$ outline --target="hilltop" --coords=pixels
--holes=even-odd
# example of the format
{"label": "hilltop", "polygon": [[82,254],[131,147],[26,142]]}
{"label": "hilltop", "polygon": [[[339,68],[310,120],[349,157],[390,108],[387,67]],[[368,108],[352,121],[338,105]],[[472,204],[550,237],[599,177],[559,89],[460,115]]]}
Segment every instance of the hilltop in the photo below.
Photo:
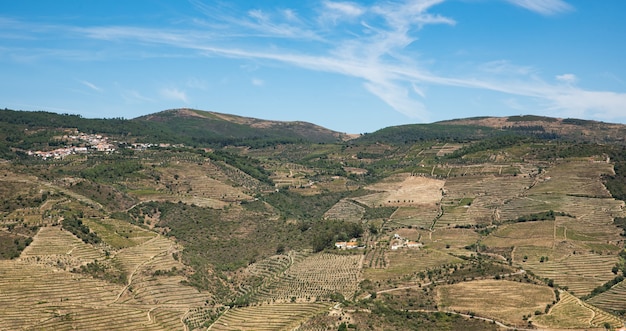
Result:
{"label": "hilltop", "polygon": [[626,250],[626,147],[623,139],[626,125],[535,116],[485,117],[389,127],[354,138],[310,123],[272,121],[180,108],[131,119],[92,119],[42,112],[0,111],[0,275],[0,329],[179,330],[373,330],[456,329],[472,330],[533,329],[616,329],[626,322]]}
{"label": "hilltop", "polygon": [[287,142],[300,140],[314,142],[335,142],[348,139],[347,135],[324,128],[310,123],[299,121],[290,122],[265,120],[207,111],[203,111],[191,109],[173,109],[136,118],[132,121],[141,121],[162,123],[167,127],[180,134],[196,137],[201,141],[202,136],[215,140],[231,141],[246,140],[254,140],[283,141]]}

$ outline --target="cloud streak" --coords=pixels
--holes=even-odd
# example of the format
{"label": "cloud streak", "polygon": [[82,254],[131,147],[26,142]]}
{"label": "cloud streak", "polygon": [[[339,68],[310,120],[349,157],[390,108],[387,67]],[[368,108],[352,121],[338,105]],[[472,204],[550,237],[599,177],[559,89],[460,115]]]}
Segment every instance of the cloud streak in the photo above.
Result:
{"label": "cloud streak", "polygon": [[505,0],[512,4],[526,9],[540,14],[548,16],[566,12],[573,10],[572,6],[561,0]]}
{"label": "cloud streak", "polygon": [[101,88],[90,82],[82,80],[79,81],[79,82],[84,85],[93,90],[97,92],[102,92],[103,90]]}

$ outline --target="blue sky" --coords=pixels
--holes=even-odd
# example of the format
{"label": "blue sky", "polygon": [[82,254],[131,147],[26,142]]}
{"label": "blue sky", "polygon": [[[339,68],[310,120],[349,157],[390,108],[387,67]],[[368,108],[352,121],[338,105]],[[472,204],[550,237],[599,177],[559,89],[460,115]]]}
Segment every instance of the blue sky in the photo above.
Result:
{"label": "blue sky", "polygon": [[303,120],[343,132],[356,133],[371,132],[387,126],[477,116],[502,116],[532,114],[626,123],[626,45],[624,41],[626,0],[451,0],[311,1],[268,0],[262,1],[169,1],[23,0],[0,2],[0,107],[79,114],[88,117],[135,117],[168,109],[186,107],[274,120]]}

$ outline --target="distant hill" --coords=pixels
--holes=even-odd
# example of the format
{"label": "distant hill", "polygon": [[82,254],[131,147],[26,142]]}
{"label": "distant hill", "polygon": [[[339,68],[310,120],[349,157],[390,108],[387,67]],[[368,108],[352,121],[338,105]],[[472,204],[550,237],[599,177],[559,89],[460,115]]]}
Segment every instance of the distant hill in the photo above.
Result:
{"label": "distant hill", "polygon": [[564,119],[531,115],[524,115],[522,116],[498,117],[481,117],[443,121],[438,123],[444,125],[476,126],[487,127],[504,131],[513,132],[522,132],[538,134],[553,134],[556,138],[560,138],[568,140],[594,142],[600,143],[605,142],[622,143],[626,142],[626,125],[587,120],[576,119],[568,118]]}
{"label": "distant hill", "polygon": [[394,144],[409,144],[426,140],[436,140],[452,142],[465,142],[505,136],[520,136],[551,140],[562,140],[578,142],[609,143],[626,143],[626,125],[576,119],[563,119],[531,115],[524,116],[496,117],[479,117],[449,120],[428,124],[413,124],[387,127],[369,134],[365,134],[354,141],[360,143],[369,143],[376,142]]}
{"label": "distant hill", "polygon": [[327,129],[317,125],[300,121],[291,122],[266,120],[207,111],[188,109],[173,109],[132,119],[138,122],[159,123],[163,126],[179,134],[190,137],[198,142],[212,143],[219,141],[226,144],[231,143],[237,144],[245,140],[254,140],[258,142],[285,142],[302,141],[330,143],[340,141],[347,138],[347,135]]}
{"label": "distant hill", "polygon": [[290,143],[335,143],[349,140],[357,144],[383,143],[388,144],[410,144],[421,141],[434,140],[449,142],[466,142],[506,136],[520,136],[551,140],[626,144],[626,125],[576,119],[563,119],[531,115],[503,117],[479,117],[450,120],[427,124],[412,124],[387,127],[358,137],[334,131],[311,123],[300,121],[274,121],[192,109],[171,109],[133,119],[114,118],[108,119],[88,119],[80,116],[39,111],[19,111],[4,109],[0,113],[0,155],[9,156],[11,147],[23,150],[44,147],[52,136],[60,134],[62,130],[75,129],[87,133],[97,133],[121,137],[126,141],[181,144],[200,147],[216,147],[229,145],[259,147]]}

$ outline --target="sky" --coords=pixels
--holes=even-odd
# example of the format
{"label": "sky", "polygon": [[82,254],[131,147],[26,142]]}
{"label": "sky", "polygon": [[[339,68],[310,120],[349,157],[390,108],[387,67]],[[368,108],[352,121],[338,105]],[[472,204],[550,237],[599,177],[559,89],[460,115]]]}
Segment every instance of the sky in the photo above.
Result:
{"label": "sky", "polygon": [[88,118],[136,117],[173,108],[191,108],[272,120],[311,122],[341,132],[365,134],[389,126],[480,116],[538,115],[626,123],[626,19],[626,0],[430,0],[304,1],[282,0],[244,1],[163,0],[103,1],[96,0],[0,1],[0,108],[78,114]]}

